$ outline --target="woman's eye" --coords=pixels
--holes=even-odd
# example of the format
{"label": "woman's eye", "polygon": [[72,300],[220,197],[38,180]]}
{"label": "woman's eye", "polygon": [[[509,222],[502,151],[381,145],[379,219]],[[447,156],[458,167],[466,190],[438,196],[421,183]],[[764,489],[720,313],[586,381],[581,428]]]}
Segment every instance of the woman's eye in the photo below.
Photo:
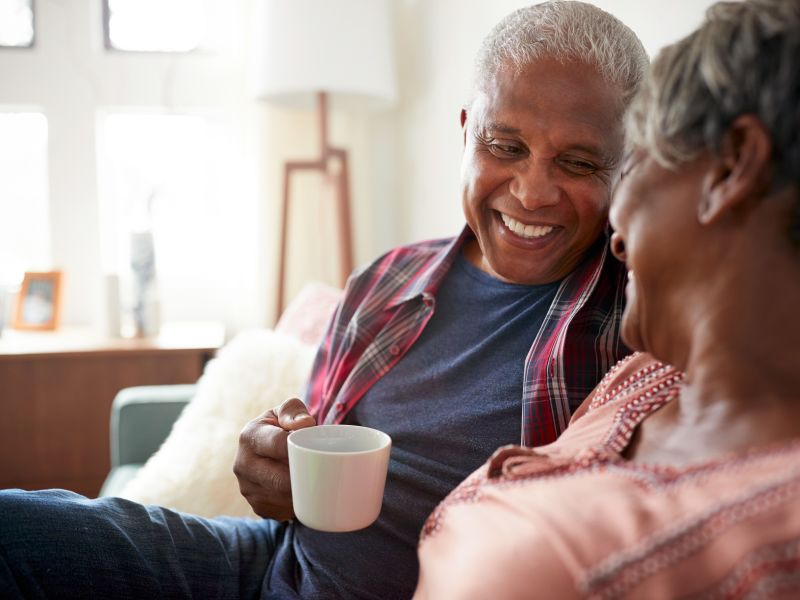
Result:
{"label": "woman's eye", "polygon": [[625,159],[622,166],[620,174],[620,180],[628,176],[633,169],[639,162],[639,157],[630,153]]}

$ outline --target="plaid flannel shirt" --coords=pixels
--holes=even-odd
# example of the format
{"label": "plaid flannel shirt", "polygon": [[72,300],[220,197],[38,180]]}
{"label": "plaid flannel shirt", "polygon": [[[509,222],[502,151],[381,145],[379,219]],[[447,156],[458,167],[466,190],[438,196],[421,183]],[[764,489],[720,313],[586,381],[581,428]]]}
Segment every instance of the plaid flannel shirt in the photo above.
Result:
{"label": "plaid flannel shirt", "polygon": [[[464,244],[474,235],[467,226],[459,237],[419,243],[394,249],[351,276],[346,286],[344,297],[330,322],[315,359],[306,393],[306,404],[319,423],[340,423],[369,388],[395,365],[415,342],[435,311],[437,290]],[[620,319],[624,305],[625,269],[610,255],[607,235],[599,240],[588,256],[561,284],[527,356],[524,372],[521,445],[536,446],[552,442],[566,427],[570,416],[613,364],[630,352],[619,339]]]}

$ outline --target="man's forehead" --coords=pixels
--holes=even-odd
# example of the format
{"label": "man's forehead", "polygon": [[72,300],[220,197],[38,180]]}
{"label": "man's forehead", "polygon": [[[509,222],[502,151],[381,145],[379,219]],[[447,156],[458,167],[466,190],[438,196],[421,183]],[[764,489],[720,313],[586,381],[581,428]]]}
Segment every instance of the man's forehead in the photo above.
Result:
{"label": "man's forehead", "polygon": [[602,131],[604,135],[617,133],[620,129],[624,104],[622,87],[608,81],[595,66],[579,61],[561,61],[549,58],[541,58],[519,68],[507,66],[496,71],[477,89],[472,103],[478,111],[484,113],[487,121],[495,121],[518,127],[528,118],[562,119],[565,123],[582,123]]}

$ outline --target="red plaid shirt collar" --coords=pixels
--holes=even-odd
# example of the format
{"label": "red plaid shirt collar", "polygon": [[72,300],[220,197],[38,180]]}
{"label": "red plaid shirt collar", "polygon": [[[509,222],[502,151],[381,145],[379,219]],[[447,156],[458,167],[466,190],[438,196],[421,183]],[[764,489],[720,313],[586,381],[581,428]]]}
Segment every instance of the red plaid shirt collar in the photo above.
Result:
{"label": "red plaid shirt collar", "polygon": [[[369,388],[395,364],[417,339],[435,310],[435,296],[439,286],[466,242],[475,235],[466,227],[456,239],[425,242],[393,250],[349,278],[344,298],[328,328],[314,363],[305,401],[320,423],[340,423]],[[609,253],[608,238],[605,234],[580,266],[563,280],[529,352],[526,362],[523,387],[521,444],[535,446],[551,442],[563,431],[572,413],[614,363],[629,352],[619,340],[619,323],[624,305],[625,270]]]}

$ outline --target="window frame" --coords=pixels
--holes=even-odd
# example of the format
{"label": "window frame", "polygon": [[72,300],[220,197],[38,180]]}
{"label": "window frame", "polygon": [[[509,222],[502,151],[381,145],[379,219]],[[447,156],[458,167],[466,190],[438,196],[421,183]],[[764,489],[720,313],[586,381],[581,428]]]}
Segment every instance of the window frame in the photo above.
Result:
{"label": "window frame", "polygon": [[0,43],[0,51],[27,51],[36,48],[37,36],[36,0],[29,0],[31,12],[31,24],[33,32],[30,43],[26,45],[8,45]]}
{"label": "window frame", "polygon": [[108,52],[124,54],[143,55],[176,55],[185,56],[195,54],[204,54],[209,53],[209,49],[199,45],[194,48],[187,50],[138,50],[119,48],[114,46],[110,38],[110,20],[111,12],[109,4],[111,0],[101,0],[102,8],[101,12],[104,50]]}

